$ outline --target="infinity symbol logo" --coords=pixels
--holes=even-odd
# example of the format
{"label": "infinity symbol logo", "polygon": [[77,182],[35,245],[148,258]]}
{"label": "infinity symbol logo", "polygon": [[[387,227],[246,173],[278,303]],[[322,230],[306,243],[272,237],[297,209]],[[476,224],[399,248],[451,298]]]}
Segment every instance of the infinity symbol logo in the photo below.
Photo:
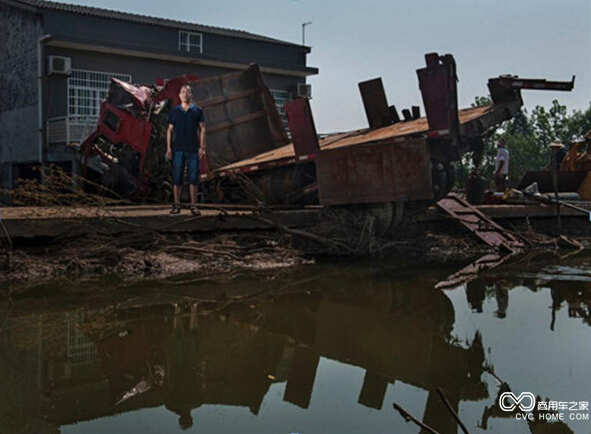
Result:
{"label": "infinity symbol logo", "polygon": [[[517,396],[511,392],[505,392],[500,395],[499,401],[499,405],[501,410],[510,412],[514,410],[518,406],[524,412],[528,412],[534,409],[535,405],[535,396],[530,392],[524,392]],[[522,404],[522,401],[527,401],[525,400],[529,399],[529,405]],[[506,403],[512,401],[514,403],[508,405]]]}

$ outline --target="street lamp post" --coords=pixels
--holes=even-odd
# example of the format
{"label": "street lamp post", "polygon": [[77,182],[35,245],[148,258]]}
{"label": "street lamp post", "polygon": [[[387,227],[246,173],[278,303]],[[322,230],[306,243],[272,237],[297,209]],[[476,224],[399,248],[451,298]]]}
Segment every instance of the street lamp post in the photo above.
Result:
{"label": "street lamp post", "polygon": [[302,45],[305,46],[305,27],[308,25],[312,24],[311,20],[310,22],[306,22],[302,23]]}

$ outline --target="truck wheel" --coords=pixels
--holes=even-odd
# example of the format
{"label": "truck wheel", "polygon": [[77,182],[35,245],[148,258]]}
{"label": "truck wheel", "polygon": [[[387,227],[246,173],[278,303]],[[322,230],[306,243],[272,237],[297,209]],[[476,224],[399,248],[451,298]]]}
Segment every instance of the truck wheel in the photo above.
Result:
{"label": "truck wheel", "polygon": [[390,227],[392,223],[393,215],[393,204],[390,202],[382,202],[380,203],[373,203],[365,205],[364,208],[367,213],[374,218],[374,230],[376,235],[382,235],[387,232]]}
{"label": "truck wheel", "polygon": [[393,235],[402,221],[404,212],[404,201],[393,201],[392,204],[393,213],[392,214],[392,220],[387,232]]}

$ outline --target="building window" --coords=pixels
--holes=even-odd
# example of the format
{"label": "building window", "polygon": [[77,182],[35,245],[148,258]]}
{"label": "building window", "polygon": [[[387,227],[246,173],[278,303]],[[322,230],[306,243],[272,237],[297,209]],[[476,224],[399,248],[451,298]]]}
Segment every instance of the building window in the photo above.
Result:
{"label": "building window", "polygon": [[184,31],[179,31],[179,51],[197,53],[202,54],[203,48],[203,39],[202,34]]}
{"label": "building window", "polygon": [[286,91],[278,90],[270,90],[270,95],[275,99],[275,104],[283,122],[286,131],[288,131],[288,125],[287,118],[285,110],[285,103],[291,100],[291,96],[290,92]]}
{"label": "building window", "polygon": [[68,98],[67,103],[67,116],[52,118],[47,120],[47,144],[81,142],[93,132],[99,117],[101,102],[106,99],[112,77],[125,82],[131,82],[131,75],[82,70],[72,70],[67,83]]}
{"label": "building window", "polygon": [[122,81],[131,82],[131,75],[110,73],[82,70],[72,70],[70,77],[68,79],[68,117],[94,118],[98,118],[100,110],[100,104],[107,96],[111,78],[116,78]]}

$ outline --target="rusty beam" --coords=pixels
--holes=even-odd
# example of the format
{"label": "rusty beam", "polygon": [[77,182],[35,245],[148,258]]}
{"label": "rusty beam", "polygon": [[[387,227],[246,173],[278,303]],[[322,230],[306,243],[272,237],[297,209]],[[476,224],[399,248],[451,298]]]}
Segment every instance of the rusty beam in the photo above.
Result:
{"label": "rusty beam", "polygon": [[499,84],[504,87],[514,89],[528,89],[547,90],[570,91],[574,88],[575,76],[573,76],[571,81],[551,81],[543,79],[525,79],[517,77],[507,76],[500,76],[498,79]]}

